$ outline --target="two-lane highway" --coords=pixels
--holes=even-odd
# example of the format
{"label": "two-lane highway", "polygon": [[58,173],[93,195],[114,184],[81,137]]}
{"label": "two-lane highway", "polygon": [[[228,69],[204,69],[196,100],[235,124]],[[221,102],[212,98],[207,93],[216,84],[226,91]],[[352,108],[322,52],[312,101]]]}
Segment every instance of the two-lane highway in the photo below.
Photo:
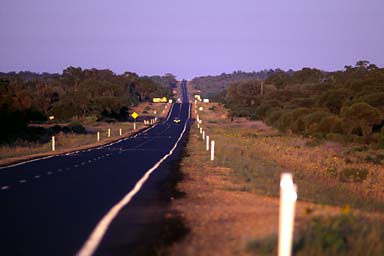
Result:
{"label": "two-lane highway", "polygon": [[[125,216],[129,215],[131,205],[149,203],[147,199],[168,177],[170,163],[178,157],[185,138],[190,116],[190,106],[186,89],[186,83],[182,82],[183,103],[174,103],[167,119],[135,136],[105,146],[18,164],[0,169],[0,255],[72,255],[76,254],[89,255],[95,252],[103,243],[105,236],[113,237],[109,228],[119,216],[123,209]],[[127,222],[118,222],[128,226],[123,227],[127,234],[121,234],[129,240],[142,233],[134,218]],[[181,123],[176,125],[173,121],[174,117],[180,117]],[[140,214],[135,207],[135,214]]]}

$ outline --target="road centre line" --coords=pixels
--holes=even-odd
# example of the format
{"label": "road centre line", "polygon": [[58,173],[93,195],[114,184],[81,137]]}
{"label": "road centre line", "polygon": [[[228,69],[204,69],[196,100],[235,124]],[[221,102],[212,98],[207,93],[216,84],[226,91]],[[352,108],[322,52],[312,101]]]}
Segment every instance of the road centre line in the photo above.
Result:
{"label": "road centre line", "polygon": [[171,150],[151,168],[147,171],[144,175],[135,185],[133,189],[120,200],[117,204],[112,207],[109,211],[99,222],[85,243],[80,250],[77,255],[80,256],[89,256],[93,254],[96,250],[105,234],[113,219],[116,217],[123,207],[125,207],[140,190],[151,174],[153,172],[170,156],[171,156],[178,145],[184,134],[186,130],[187,125],[190,118],[190,105],[189,103],[188,117],[185,123],[184,128],[178,139]]}

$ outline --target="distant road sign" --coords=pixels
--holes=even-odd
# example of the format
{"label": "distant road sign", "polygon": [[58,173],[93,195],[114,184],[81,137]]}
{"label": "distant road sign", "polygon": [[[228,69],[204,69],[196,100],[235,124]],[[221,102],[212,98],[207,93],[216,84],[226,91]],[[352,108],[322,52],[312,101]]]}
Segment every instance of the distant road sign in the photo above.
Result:
{"label": "distant road sign", "polygon": [[130,115],[135,119],[139,116],[136,112],[134,112]]}

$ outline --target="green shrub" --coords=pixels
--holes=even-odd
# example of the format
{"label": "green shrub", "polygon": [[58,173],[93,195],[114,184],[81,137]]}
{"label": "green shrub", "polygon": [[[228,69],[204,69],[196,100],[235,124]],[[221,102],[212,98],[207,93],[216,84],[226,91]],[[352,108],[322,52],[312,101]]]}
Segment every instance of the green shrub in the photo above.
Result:
{"label": "green shrub", "polygon": [[346,132],[353,134],[355,129],[360,129],[363,137],[367,141],[369,136],[372,132],[373,125],[380,124],[382,121],[382,115],[380,111],[376,108],[366,103],[356,103],[351,106],[343,108],[341,112],[343,119],[343,126]]}
{"label": "green shrub", "polygon": [[279,131],[286,132],[289,128],[290,130],[290,124],[291,124],[293,120],[291,111],[286,110],[281,112],[281,115],[279,119],[276,123],[276,127]]}
{"label": "green shrub", "polygon": [[284,112],[284,110],[278,109],[273,109],[272,111],[268,113],[265,119],[265,120],[267,124],[272,126],[276,126],[277,123],[280,118]]}
{"label": "green shrub", "polygon": [[381,227],[382,222],[369,220],[361,217],[356,217],[348,214],[344,214],[334,217],[316,217],[304,228],[298,231],[299,234],[295,236],[293,248],[294,255],[310,255],[314,256],[327,255],[353,256],[362,255],[384,255],[384,246],[383,242],[384,237],[384,233]]}
{"label": "green shrub", "polygon": [[363,182],[367,177],[369,172],[368,171],[367,169],[349,168],[345,168],[340,172],[339,177],[340,181],[344,182],[348,182],[350,181],[354,182],[359,183]]}
{"label": "green shrub", "polygon": [[324,134],[331,133],[342,133],[342,119],[335,115],[330,115],[328,116],[324,116],[321,120],[318,126],[318,131]]}
{"label": "green shrub", "polygon": [[308,114],[304,116],[303,121],[305,126],[306,127],[304,128],[312,133],[317,132],[319,132],[319,123],[320,123],[322,119],[331,115],[329,112],[319,110]]}
{"label": "green shrub", "polygon": [[337,133],[330,133],[326,134],[326,139],[332,141],[342,143],[346,143],[348,140],[348,138],[344,135]]}
{"label": "green shrub", "polygon": [[68,125],[68,127],[70,130],[72,132],[76,134],[85,134],[87,133],[86,129],[80,122],[76,121],[72,122]]}

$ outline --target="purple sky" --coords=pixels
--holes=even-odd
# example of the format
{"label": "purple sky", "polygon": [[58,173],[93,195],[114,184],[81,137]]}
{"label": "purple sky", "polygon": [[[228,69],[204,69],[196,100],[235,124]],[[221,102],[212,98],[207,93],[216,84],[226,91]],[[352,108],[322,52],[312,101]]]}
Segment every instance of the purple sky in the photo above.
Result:
{"label": "purple sky", "polygon": [[67,66],[79,66],[83,68],[108,68],[117,73],[132,71],[144,75],[173,73],[180,79],[209,74],[229,73],[235,70],[253,71],[267,68],[298,69],[306,66],[329,70],[341,69],[346,65],[354,65],[357,60],[368,60],[380,66],[384,66],[384,0],[175,0],[14,0],[1,0],[0,15],[0,72],[27,70],[38,72],[60,72]]}

